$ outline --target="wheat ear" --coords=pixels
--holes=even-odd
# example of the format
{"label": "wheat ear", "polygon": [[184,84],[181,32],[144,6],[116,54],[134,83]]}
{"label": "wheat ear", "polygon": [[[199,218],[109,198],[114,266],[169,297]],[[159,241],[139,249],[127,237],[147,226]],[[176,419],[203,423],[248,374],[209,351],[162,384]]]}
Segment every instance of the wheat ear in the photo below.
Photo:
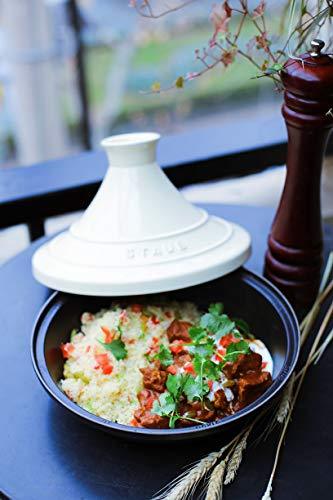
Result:
{"label": "wheat ear", "polygon": [[287,385],[284,391],[281,401],[277,410],[276,416],[276,420],[281,424],[285,421],[289,412],[291,407],[292,397],[294,385],[295,377],[295,373],[293,373],[290,380]]}
{"label": "wheat ear", "polygon": [[228,461],[225,479],[224,482],[225,485],[230,484],[234,479],[236,475],[241,464],[244,450],[246,449],[248,437],[252,430],[254,423],[246,431],[243,436],[240,440],[236,445],[229,461]]}
{"label": "wheat ear", "polygon": [[223,491],[223,480],[226,467],[226,460],[222,460],[214,469],[209,480],[208,487],[206,495],[205,500],[221,500]]}
{"label": "wheat ear", "polygon": [[232,445],[236,438],[218,451],[211,453],[202,459],[191,468],[179,476],[158,495],[154,496],[152,500],[182,500],[195,489],[200,481],[211,469],[222,456],[225,451]]}

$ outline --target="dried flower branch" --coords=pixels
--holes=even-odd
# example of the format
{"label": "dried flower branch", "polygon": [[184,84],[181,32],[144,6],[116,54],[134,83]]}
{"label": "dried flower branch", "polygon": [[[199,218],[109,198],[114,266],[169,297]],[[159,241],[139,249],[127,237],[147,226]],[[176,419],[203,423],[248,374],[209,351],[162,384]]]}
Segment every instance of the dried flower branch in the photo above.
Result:
{"label": "dried flower branch", "polygon": [[[204,48],[195,50],[195,59],[202,64],[202,69],[178,76],[172,85],[162,89],[160,82],[155,82],[148,93],[158,93],[175,88],[183,88],[185,83],[197,78],[220,65],[227,69],[239,57],[244,58],[255,67],[258,72],[254,78],[268,77],[273,80],[277,88],[282,88],[279,84],[279,74],[287,57],[297,57],[298,52],[306,46],[310,35],[316,37],[325,23],[331,22],[333,14],[332,0],[319,0],[315,2],[308,0],[296,0],[286,1],[285,13],[289,8],[289,16],[284,16],[284,26],[289,26],[287,38],[282,46],[274,48],[273,40],[274,36],[269,34],[267,26],[267,4],[266,0],[260,0],[256,8],[250,8],[248,0],[226,0],[213,5],[209,17],[213,30],[212,36]],[[155,19],[177,11],[189,5],[195,0],[181,0],[173,6],[169,6],[162,0],[162,8],[157,12],[154,0],[131,0],[130,5],[136,9],[141,16]],[[239,43],[239,39],[243,32],[246,25],[251,25],[257,33],[246,44],[246,51]],[[295,47],[292,51],[290,45],[293,40]],[[328,45],[332,42],[330,38]]]}
{"label": "dried flower branch", "polygon": [[181,9],[194,2],[194,0],[186,0],[178,3],[172,7],[165,5],[165,8],[162,8],[157,14],[152,5],[153,2],[148,0],[129,0],[129,6],[136,9],[139,14],[143,17],[149,18],[156,19],[160,18],[172,12],[175,12]]}

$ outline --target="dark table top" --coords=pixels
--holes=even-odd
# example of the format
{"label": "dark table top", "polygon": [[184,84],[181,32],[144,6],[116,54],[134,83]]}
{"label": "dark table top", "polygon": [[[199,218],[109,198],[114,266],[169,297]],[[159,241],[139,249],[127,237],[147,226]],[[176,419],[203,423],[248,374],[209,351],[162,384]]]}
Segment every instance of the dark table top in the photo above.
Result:
{"label": "dark table top", "polygon": [[[150,497],[166,483],[180,473],[183,467],[202,457],[209,451],[217,450],[224,442],[218,436],[208,440],[163,446],[132,443],[115,438],[84,425],[50,399],[40,385],[33,371],[29,351],[32,326],[37,313],[51,291],[35,282],[31,274],[30,260],[34,251],[45,239],[37,242],[0,268],[0,323],[1,327],[0,340],[0,491],[16,500],[128,499],[142,500]],[[288,434],[273,491],[275,499],[291,500],[321,498],[332,498],[333,478],[333,400],[332,395],[333,349],[329,349],[319,364],[311,369],[303,388]],[[237,479],[232,486],[225,489],[225,498],[248,500],[261,499],[271,468],[277,435],[274,431],[266,442],[261,442],[247,452]],[[209,211],[242,224],[250,231],[253,239],[253,254],[247,266],[256,272],[261,272],[267,235],[273,214],[271,209],[264,208],[211,205]],[[333,247],[333,230],[327,230],[325,237],[326,250]]]}

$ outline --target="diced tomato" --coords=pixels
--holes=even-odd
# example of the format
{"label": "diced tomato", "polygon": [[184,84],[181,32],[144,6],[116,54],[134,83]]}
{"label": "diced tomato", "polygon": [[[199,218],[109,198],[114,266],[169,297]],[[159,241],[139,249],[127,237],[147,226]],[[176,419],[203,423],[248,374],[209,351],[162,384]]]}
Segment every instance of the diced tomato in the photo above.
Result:
{"label": "diced tomato", "polygon": [[153,406],[154,402],[156,399],[157,398],[153,395],[149,397],[146,400],[146,409],[150,410]]}
{"label": "diced tomato", "polygon": [[186,364],[185,362],[184,368],[185,372],[189,373],[193,375],[195,375],[196,374],[192,363],[191,362],[187,362]]}
{"label": "diced tomato", "polygon": [[101,326],[101,328],[105,336],[104,341],[105,339],[105,343],[111,343],[113,341],[115,333],[111,331],[108,327],[104,326]]}
{"label": "diced tomato", "polygon": [[166,311],[165,314],[166,317],[168,318],[172,318],[173,315],[172,314],[170,311]]}
{"label": "diced tomato", "polygon": [[86,348],[86,352],[89,352],[91,348],[91,347],[89,344]]}
{"label": "diced tomato", "polygon": [[183,345],[184,345],[182,341],[177,341],[177,340],[175,341],[169,345],[169,347],[170,351],[174,354],[178,354],[183,351]]}
{"label": "diced tomato", "polygon": [[63,358],[67,359],[70,357],[74,350],[74,347],[72,343],[66,343],[60,345],[60,348],[62,352]]}
{"label": "diced tomato", "polygon": [[171,366],[167,367],[166,371],[171,374],[174,375],[177,373],[177,369],[175,365],[169,365]]}
{"label": "diced tomato", "polygon": [[133,418],[130,423],[130,425],[131,425],[135,427],[139,427],[139,425],[138,421],[134,418]]}
{"label": "diced tomato", "polygon": [[159,341],[158,337],[154,336],[153,338],[152,336],[152,342],[155,344],[159,342]]}
{"label": "diced tomato", "polygon": [[151,355],[158,352],[159,348],[160,347],[156,344],[152,346],[147,349],[145,353],[147,355]]}
{"label": "diced tomato", "polygon": [[213,387],[213,381],[212,380],[208,380],[207,383],[208,386],[211,391]]}
{"label": "diced tomato", "polygon": [[108,375],[112,373],[113,369],[113,366],[110,364],[106,365],[104,365],[102,366],[102,370],[103,374],[104,374]]}
{"label": "diced tomato", "polygon": [[222,337],[219,341],[220,346],[225,347],[226,347],[232,343],[234,342],[238,342],[240,339],[235,338],[232,333],[229,333],[229,334]]}
{"label": "diced tomato", "polygon": [[154,325],[156,325],[160,323],[160,320],[155,316],[157,315],[153,315],[152,317],[151,315],[151,320]]}
{"label": "diced tomato", "polygon": [[95,354],[95,359],[97,363],[97,364],[101,366],[109,364],[109,357],[107,353],[103,354]]}
{"label": "diced tomato", "polygon": [[138,304],[132,304],[131,307],[132,312],[137,313],[141,313],[142,311],[142,305]]}
{"label": "diced tomato", "polygon": [[264,369],[266,368],[268,363],[265,361],[266,362],[262,362],[261,368]]}
{"label": "diced tomato", "polygon": [[111,374],[113,370],[113,366],[111,365],[109,357],[107,353],[103,354],[95,354],[95,359],[97,363],[97,365],[93,368],[97,369],[101,368],[104,375],[105,374]]}
{"label": "diced tomato", "polygon": [[217,353],[221,356],[224,356],[226,353],[226,349],[222,347],[221,347],[217,349]]}
{"label": "diced tomato", "polygon": [[223,356],[222,356],[217,353],[213,356],[213,361],[216,363],[221,363],[219,362],[223,361]]}

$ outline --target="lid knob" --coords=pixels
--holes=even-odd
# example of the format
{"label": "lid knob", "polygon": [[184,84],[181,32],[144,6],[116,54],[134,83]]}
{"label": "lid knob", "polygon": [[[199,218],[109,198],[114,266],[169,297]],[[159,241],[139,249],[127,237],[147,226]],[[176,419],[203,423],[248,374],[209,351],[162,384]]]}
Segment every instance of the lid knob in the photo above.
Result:
{"label": "lid knob", "polygon": [[317,57],[321,55],[321,51],[324,47],[325,46],[325,42],[319,39],[315,39],[311,41],[311,45],[312,51],[311,49],[310,55],[313,57]]}

